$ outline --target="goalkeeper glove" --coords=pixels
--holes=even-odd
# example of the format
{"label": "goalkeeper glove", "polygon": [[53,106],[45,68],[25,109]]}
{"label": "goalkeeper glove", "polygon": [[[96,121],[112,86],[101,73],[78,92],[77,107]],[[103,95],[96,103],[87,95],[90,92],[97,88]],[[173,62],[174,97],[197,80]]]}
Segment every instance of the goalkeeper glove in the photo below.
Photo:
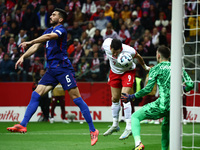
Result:
{"label": "goalkeeper glove", "polygon": [[124,93],[122,93],[121,98],[122,102],[126,103],[130,101],[135,99],[135,94],[131,94],[131,95]]}

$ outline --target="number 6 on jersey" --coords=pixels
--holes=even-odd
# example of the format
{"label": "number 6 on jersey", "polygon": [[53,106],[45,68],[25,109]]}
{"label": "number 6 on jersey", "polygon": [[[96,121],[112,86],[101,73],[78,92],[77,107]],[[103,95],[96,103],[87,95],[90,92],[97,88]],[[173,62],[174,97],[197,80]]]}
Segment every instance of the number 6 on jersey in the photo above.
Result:
{"label": "number 6 on jersey", "polygon": [[66,75],[66,79],[67,83],[70,83],[71,82],[71,78],[70,80],[69,75]]}

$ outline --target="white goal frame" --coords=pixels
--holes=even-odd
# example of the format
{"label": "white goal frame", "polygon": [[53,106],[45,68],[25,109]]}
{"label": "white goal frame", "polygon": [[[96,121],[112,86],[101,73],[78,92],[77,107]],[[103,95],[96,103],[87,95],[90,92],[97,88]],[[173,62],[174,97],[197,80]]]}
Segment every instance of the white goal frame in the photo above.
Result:
{"label": "white goal frame", "polygon": [[170,88],[171,92],[170,99],[170,150],[180,150],[181,148],[182,141],[181,136],[181,130],[182,132],[181,125],[181,118],[182,114],[181,107],[182,98],[181,93],[182,95],[182,89],[181,85],[182,79],[181,74],[182,76],[182,54],[183,38],[182,34],[183,28],[183,0],[173,0],[172,3],[172,22],[171,51],[171,84]]}

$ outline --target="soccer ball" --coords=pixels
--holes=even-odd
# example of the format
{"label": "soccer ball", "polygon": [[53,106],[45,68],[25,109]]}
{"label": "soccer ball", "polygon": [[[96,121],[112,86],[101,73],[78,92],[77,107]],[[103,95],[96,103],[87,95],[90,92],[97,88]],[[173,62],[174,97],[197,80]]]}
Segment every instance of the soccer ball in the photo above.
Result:
{"label": "soccer ball", "polygon": [[76,117],[76,115],[72,113],[68,113],[66,116],[67,118],[71,120],[72,123],[73,121]]}
{"label": "soccer ball", "polygon": [[129,53],[120,53],[117,59],[117,63],[118,62],[120,66],[125,67],[130,67],[132,63],[133,58],[132,57]]}

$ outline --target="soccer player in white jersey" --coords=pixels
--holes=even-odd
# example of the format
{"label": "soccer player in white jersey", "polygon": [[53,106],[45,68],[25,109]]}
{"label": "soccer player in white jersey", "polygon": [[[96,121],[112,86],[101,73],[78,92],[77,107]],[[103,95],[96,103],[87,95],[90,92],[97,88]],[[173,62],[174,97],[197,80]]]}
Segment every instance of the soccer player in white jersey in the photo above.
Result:
{"label": "soccer player in white jersey", "polygon": [[[120,40],[116,39],[107,38],[102,44],[102,48],[105,52],[109,60],[110,66],[111,67],[108,84],[111,86],[112,102],[112,107],[111,105],[112,111],[113,123],[111,127],[103,134],[104,136],[112,134],[113,132],[117,132],[120,130],[119,123],[118,121],[120,108],[121,108],[119,100],[120,100],[121,93],[130,93],[130,91],[133,85],[133,83],[135,79],[135,71],[136,65],[133,61],[132,63],[133,64],[128,67],[123,67],[117,62],[117,58],[120,53],[127,53],[131,54],[132,57],[137,59],[138,61],[142,66],[145,70],[150,70],[150,66],[149,68],[144,62],[143,58],[139,55],[135,49],[127,45],[123,44]],[[128,136],[132,134],[131,129],[131,106],[130,102],[128,103],[123,103],[126,122],[126,127],[123,133],[119,138],[121,140],[128,138]]]}

